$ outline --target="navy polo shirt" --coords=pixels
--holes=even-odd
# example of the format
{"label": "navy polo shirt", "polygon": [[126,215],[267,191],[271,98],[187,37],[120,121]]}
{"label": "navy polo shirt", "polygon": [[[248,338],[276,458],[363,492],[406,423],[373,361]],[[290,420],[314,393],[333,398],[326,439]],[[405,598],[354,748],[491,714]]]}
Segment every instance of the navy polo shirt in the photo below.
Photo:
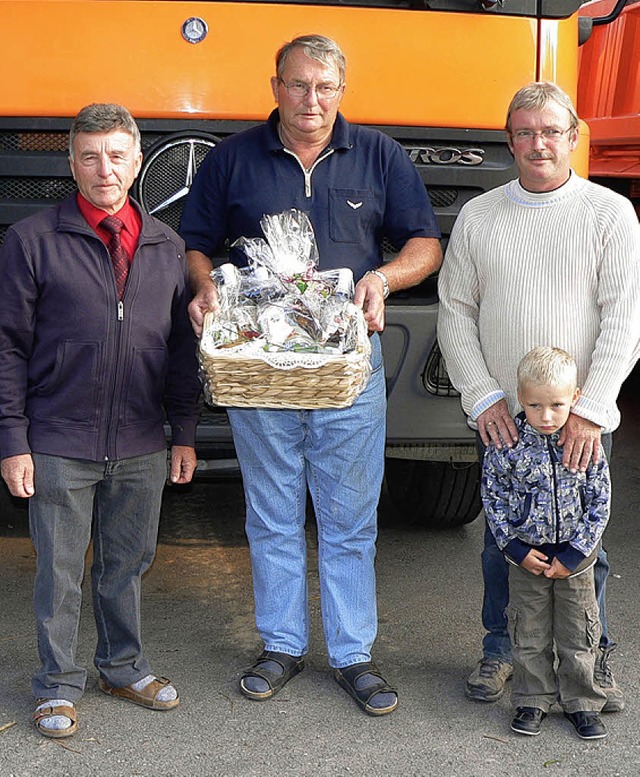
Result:
{"label": "navy polo shirt", "polygon": [[[349,123],[338,113],[330,143],[307,174],[295,156],[285,150],[277,132],[279,116],[276,108],[265,123],[230,137],[211,150],[201,165],[185,203],[180,230],[188,249],[197,250],[208,256],[216,255],[227,239],[230,244],[240,237],[264,237],[259,221],[264,214],[275,214],[294,208],[307,213],[313,226],[319,251],[319,270],[350,266],[357,281],[366,271],[382,264],[382,240],[385,236],[399,249],[412,237],[440,238],[440,232],[422,180],[403,148],[395,141],[381,132]],[[230,260],[239,265],[246,264],[246,255],[238,248],[231,248]]]}

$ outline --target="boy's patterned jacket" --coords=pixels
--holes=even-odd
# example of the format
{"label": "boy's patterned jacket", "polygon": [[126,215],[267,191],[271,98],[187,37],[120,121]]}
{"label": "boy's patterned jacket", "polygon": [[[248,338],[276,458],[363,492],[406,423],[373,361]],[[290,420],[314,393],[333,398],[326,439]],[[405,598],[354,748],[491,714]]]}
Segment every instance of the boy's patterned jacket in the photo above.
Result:
{"label": "boy's patterned jacket", "polygon": [[590,464],[586,472],[573,473],[562,465],[562,449],[557,443],[559,432],[552,435],[542,435],[529,425],[522,412],[515,418],[520,440],[511,448],[496,449],[492,444],[486,450],[483,465],[481,489],[486,518],[499,548],[519,565],[533,546],[547,554],[549,563],[554,556],[566,567],[572,571],[596,550],[609,517],[610,503],[610,480],[606,458],[602,455],[597,465]]}

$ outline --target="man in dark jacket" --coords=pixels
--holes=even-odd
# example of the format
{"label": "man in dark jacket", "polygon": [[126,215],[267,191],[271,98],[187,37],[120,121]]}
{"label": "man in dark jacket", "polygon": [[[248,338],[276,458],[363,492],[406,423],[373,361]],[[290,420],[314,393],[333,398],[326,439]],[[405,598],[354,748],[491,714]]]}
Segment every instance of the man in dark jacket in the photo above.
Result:
{"label": "man in dark jacket", "polygon": [[194,448],[198,386],[194,339],[187,314],[189,294],[183,242],[171,229],[143,213],[127,195],[142,162],[139,130],[128,111],[117,105],[94,104],[81,109],[70,132],[70,165],[80,193],[9,228],[0,253],[0,448],[2,476],[14,496],[29,498],[30,531],[37,555],[34,596],[41,667],[31,683],[37,704],[33,719],[40,732],[49,737],[67,737],[77,730],[75,704],[83,694],[87,673],[75,660],[85,552],[93,537],[92,590],[98,638],[95,660],[102,692],[155,709],[170,709],[180,702],[171,682],[155,676],[142,650],[140,622],[140,579],[155,555],[161,495],[168,471],[164,417],[172,427],[170,478],[173,483],[188,483],[197,465]]}

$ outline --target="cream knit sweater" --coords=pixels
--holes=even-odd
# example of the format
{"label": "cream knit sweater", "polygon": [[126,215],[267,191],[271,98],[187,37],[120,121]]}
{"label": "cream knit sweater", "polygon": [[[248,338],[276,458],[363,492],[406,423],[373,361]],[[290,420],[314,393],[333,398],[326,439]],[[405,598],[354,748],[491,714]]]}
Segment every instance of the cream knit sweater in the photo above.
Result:
{"label": "cream knit sweater", "polygon": [[438,338],[452,382],[461,393],[463,408],[470,418],[471,426],[480,413],[505,395],[513,415],[519,411],[516,390],[516,369],[520,360],[531,348],[541,345],[561,347],[575,357],[582,394],[573,411],[612,432],[621,418],[615,402],[621,386],[640,353],[640,225],[629,200],[572,173],[568,183],[549,193],[530,193],[514,180],[466,203],[454,226],[439,279]]}

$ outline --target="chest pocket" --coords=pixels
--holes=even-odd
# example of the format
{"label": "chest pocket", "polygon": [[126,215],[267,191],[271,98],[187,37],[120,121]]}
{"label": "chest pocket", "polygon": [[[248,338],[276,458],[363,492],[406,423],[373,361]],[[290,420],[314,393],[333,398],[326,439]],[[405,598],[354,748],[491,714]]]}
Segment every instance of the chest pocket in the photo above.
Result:
{"label": "chest pocket", "polygon": [[363,243],[375,225],[374,201],[370,190],[350,189],[329,189],[329,200],[330,236],[333,241],[343,243]]}

